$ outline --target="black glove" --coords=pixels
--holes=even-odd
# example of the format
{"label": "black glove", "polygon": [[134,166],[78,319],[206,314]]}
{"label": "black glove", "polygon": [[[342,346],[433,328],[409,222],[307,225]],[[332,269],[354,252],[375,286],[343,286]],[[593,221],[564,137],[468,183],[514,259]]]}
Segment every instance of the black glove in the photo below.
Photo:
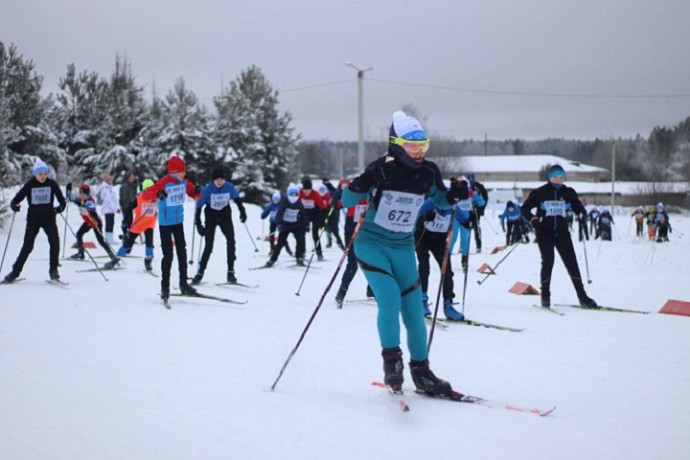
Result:
{"label": "black glove", "polygon": [[197,231],[201,237],[205,236],[205,228],[200,221],[198,221],[195,223]]}
{"label": "black glove", "polygon": [[194,190],[194,194],[196,195],[200,195],[202,190],[201,186],[197,184],[196,183]]}
{"label": "black glove", "polygon": [[539,224],[540,220],[540,218],[535,216],[530,219],[530,224],[534,229]]}
{"label": "black glove", "polygon": [[66,194],[69,195],[72,189],[72,183],[70,182],[66,184]]}
{"label": "black glove", "polygon": [[56,207],[55,208],[55,213],[58,214],[62,213],[65,210],[66,204],[60,204]]}
{"label": "black glove", "polygon": [[247,219],[246,211],[244,209],[240,209],[240,214],[239,216],[241,223],[245,223]]}
{"label": "black glove", "polygon": [[469,195],[468,187],[466,181],[462,180],[460,181],[451,182],[451,186],[449,190],[446,194],[446,199],[449,203],[454,204],[461,200],[467,199]]}
{"label": "black glove", "polygon": [[435,210],[432,210],[425,214],[424,219],[426,221],[432,221],[435,219],[436,215],[436,214]]}
{"label": "black glove", "polygon": [[13,201],[10,205],[11,210],[16,213],[17,212],[19,212],[20,208],[20,204],[18,203],[13,203]]}
{"label": "black glove", "polygon": [[167,198],[168,195],[166,191],[163,189],[164,190],[160,190],[157,194],[157,197],[159,200],[163,200]]}
{"label": "black glove", "polygon": [[463,272],[463,273],[467,273],[468,267],[468,257],[467,255],[463,255],[461,258],[461,264]]}

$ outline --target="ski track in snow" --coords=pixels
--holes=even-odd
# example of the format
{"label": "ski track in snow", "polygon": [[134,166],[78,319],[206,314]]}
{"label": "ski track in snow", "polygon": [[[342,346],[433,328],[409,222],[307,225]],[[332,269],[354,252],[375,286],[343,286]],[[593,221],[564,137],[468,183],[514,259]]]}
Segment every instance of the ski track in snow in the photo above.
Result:
{"label": "ski track in snow", "polygon": [[[465,312],[470,319],[526,329],[521,334],[459,325],[435,335],[430,356],[433,371],[462,392],[519,405],[557,409],[548,418],[418,397],[406,398],[412,410],[402,414],[387,393],[369,384],[383,377],[374,306],[346,303],[338,310],[333,299],[343,270],[273,393],[270,388],[316,306],[341,256],[337,248],[325,249],[328,262],[313,262],[324,269],[309,271],[299,296],[295,296],[305,270],[283,270],[291,259],[283,252],[275,269],[248,271],[265,260],[269,244],[261,240],[260,208],[248,205],[248,225],[263,257],[257,258],[248,235],[235,220],[238,257],[235,269],[240,282],[261,285],[256,289],[218,287],[225,277],[224,238],[219,231],[201,292],[250,302],[239,308],[210,300],[171,297],[172,310],[166,310],[159,299],[160,281],[142,272],[143,259],[124,259],[127,269],[108,273],[108,283],[97,273],[74,273],[85,265],[62,262],[61,277],[71,283],[65,290],[47,284],[47,240],[42,232],[21,276],[27,280],[0,288],[0,456],[9,459],[51,458],[162,459],[176,458],[345,459],[471,458],[476,459],[687,459],[690,397],[690,318],[656,313],[668,299],[690,300],[690,274],[688,218],[671,214],[671,243],[657,245],[635,239],[625,211],[618,214],[614,242],[589,241],[587,252],[592,283],[585,288],[602,305],[652,311],[643,315],[561,308],[563,318],[531,307],[539,297],[513,295],[507,291],[517,280],[539,287],[539,256],[536,244],[522,245],[495,270],[499,273],[478,286],[480,264],[495,265],[506,253],[487,254],[505,240],[483,224],[484,252],[470,256]],[[577,300],[561,261],[557,257],[552,282],[552,303],[571,303]],[[16,218],[2,275],[8,273],[22,243],[26,205]],[[358,272],[347,297],[364,298],[366,282]],[[185,227],[189,254],[192,240],[193,203],[187,202]],[[583,278],[587,280],[582,244],[574,240]],[[435,300],[439,271],[433,268],[430,297]],[[455,292],[462,299],[462,273],[456,269]],[[498,211],[489,210],[487,217],[498,230]],[[67,216],[74,227],[80,222],[73,206]],[[159,273],[161,253],[157,246],[154,268]],[[171,285],[178,285],[176,260]],[[143,245],[135,245],[133,254],[143,255]],[[0,235],[6,241],[8,220]],[[196,235],[194,253],[196,262],[199,239]]]}

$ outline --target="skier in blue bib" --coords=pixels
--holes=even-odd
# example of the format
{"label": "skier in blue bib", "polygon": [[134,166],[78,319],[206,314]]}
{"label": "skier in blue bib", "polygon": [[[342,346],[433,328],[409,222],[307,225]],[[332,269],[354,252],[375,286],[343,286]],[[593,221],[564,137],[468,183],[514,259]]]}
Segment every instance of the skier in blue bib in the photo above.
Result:
{"label": "skier in blue bib", "polygon": [[468,195],[467,183],[458,180],[448,190],[444,185],[437,165],[423,158],[429,146],[429,139],[418,120],[399,111],[393,114],[387,153],[373,162],[343,191],[342,202],[344,207],[353,207],[363,198],[369,198],[368,210],[354,243],[358,262],[375,295],[378,306],[377,324],[384,365],[384,383],[395,389],[400,389],[404,380],[401,341],[400,315],[407,330],[407,343],[410,355],[410,370],[416,388],[428,394],[447,395],[452,393],[451,385],[447,381],[437,378],[429,368],[426,327],[422,305],[422,295],[414,248],[414,229],[419,210],[426,199],[430,198],[440,209],[447,209]]}
{"label": "skier in blue bib", "polygon": [[[541,280],[541,305],[546,308],[550,307],[550,293],[551,277],[555,256],[555,250],[557,250],[567,270],[577,294],[580,304],[587,307],[597,307],[596,302],[587,295],[583,285],[566,218],[567,209],[571,209],[579,217],[586,215],[586,210],[582,205],[575,190],[564,185],[566,174],[563,168],[559,165],[553,165],[548,172],[548,182],[532,191],[521,207],[521,211],[524,218],[529,220],[535,231],[542,261],[540,274]],[[531,214],[536,207],[536,215]]]}
{"label": "skier in blue bib", "polygon": [[[195,225],[199,235],[205,238],[204,250],[200,260],[198,270],[192,281],[192,284],[199,284],[202,279],[214,246],[214,242],[216,227],[219,227],[226,239],[227,282],[232,284],[237,283],[234,268],[236,257],[235,239],[230,200],[233,200],[238,207],[240,222],[244,223],[247,218],[246,212],[239,194],[233,183],[226,179],[226,172],[224,168],[217,168],[212,171],[212,181],[202,188],[200,199],[196,201]],[[201,220],[201,212],[205,205],[205,226]]]}

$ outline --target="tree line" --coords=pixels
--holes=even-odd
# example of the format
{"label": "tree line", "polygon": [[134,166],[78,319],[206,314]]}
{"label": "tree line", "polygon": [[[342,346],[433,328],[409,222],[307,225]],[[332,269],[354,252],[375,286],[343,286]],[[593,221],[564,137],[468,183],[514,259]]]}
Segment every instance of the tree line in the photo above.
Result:
{"label": "tree line", "polygon": [[[118,55],[108,79],[95,72],[77,70],[74,64],[68,65],[65,75],[59,80],[58,91],[41,97],[42,79],[36,72],[33,61],[24,58],[14,45],[7,46],[0,42],[0,186],[16,185],[26,180],[37,156],[47,162],[61,181],[97,182],[101,173],[107,172],[118,178],[131,170],[140,178],[162,176],[167,159],[172,155],[183,156],[188,163],[190,180],[204,183],[213,167],[219,164],[229,165],[233,174],[232,179],[244,191],[246,202],[265,203],[274,189],[282,190],[301,173],[324,177],[357,174],[357,142],[303,141],[291,126],[291,114],[278,112],[278,94],[257,66],[245,70],[213,99],[213,112],[203,105],[181,77],[163,98],[154,93],[147,101],[143,88],[136,82],[129,62]],[[616,148],[616,176],[618,180],[653,181],[657,182],[690,180],[690,117],[676,126],[654,128],[647,137],[585,140],[548,139],[535,141],[519,140],[458,140],[434,133],[430,157],[435,158],[472,155],[506,155],[551,154],[610,169],[612,148]],[[367,164],[386,150],[386,139],[365,143]],[[403,110],[423,119],[413,106],[405,106]]]}
{"label": "tree line", "polygon": [[93,71],[78,71],[74,64],[68,64],[66,74],[59,80],[58,91],[46,97],[41,96],[42,77],[37,74],[33,61],[22,56],[14,45],[0,44],[0,186],[18,185],[29,178],[35,158],[42,158],[51,168],[59,181],[98,183],[103,172],[121,178],[129,170],[140,178],[158,178],[165,174],[165,163],[172,154],[183,157],[188,164],[188,177],[194,182],[205,183],[214,167],[222,164],[230,166],[233,181],[242,187],[247,202],[263,203],[269,199],[274,190],[283,189],[297,177],[296,166],[298,136],[291,126],[291,114],[278,112],[278,93],[256,65],[246,69],[213,99],[213,114],[203,105],[181,77],[163,98],[155,94],[147,101],[142,87],[136,83],[129,61],[116,55],[114,68],[108,79]]}

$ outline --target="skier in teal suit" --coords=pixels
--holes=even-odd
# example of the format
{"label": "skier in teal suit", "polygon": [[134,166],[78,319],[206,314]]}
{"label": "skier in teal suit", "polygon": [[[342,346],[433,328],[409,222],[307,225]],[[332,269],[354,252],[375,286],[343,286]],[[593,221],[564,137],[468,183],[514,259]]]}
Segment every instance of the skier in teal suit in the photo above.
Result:
{"label": "skier in teal suit", "polygon": [[378,305],[377,323],[384,364],[384,383],[395,389],[402,388],[404,367],[400,345],[400,315],[407,330],[407,343],[410,355],[410,370],[416,389],[434,395],[448,395],[452,393],[451,385],[447,381],[437,378],[429,368],[426,327],[422,305],[422,296],[414,246],[414,228],[419,209],[428,197],[441,209],[446,209],[468,196],[466,181],[453,182],[450,190],[444,186],[441,174],[436,164],[424,158],[430,142],[419,121],[399,111],[393,114],[387,153],[373,162],[343,191],[342,202],[344,207],[355,206],[363,197],[370,200],[364,221],[354,242],[357,259],[375,295]]}

